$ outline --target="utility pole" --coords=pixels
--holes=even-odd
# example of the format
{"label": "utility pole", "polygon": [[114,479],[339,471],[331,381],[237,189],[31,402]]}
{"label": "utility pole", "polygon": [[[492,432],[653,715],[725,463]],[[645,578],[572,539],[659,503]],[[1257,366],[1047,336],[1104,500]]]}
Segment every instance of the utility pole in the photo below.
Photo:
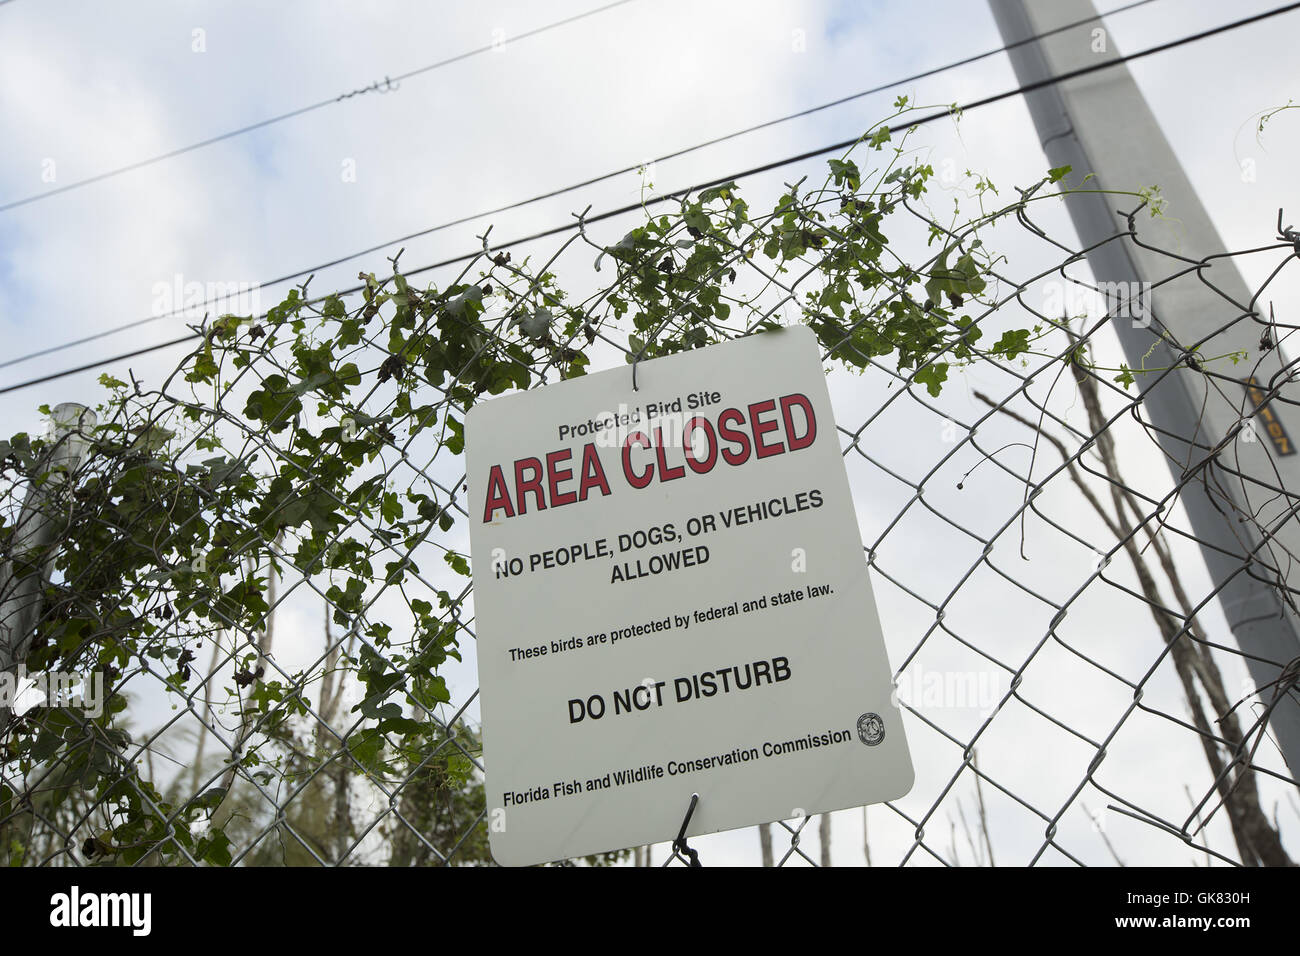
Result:
{"label": "utility pole", "polygon": [[[53,441],[38,473],[34,475],[10,541],[9,560],[0,564],[0,673],[14,673],[25,662],[41,611],[42,593],[53,569],[58,524],[51,513],[59,498],[57,491],[76,470],[89,445],[85,432],[97,424],[97,415],[78,403],[62,403],[52,410]],[[13,702],[0,700],[0,736],[7,729]]]}
{"label": "utility pole", "polygon": [[[1116,198],[1091,192],[1067,195],[1066,204],[1084,249],[1096,245],[1086,256],[1098,283],[1125,283],[1141,297],[1143,316],[1111,319],[1131,369],[1178,367],[1153,384],[1159,374],[1135,374],[1145,412],[1177,482],[1192,474],[1181,496],[1226,617],[1264,704],[1268,704],[1284,667],[1300,658],[1300,623],[1293,598],[1300,590],[1299,457],[1292,442],[1300,435],[1300,392],[1283,370],[1281,348],[1265,349],[1260,341],[1269,324],[1230,257],[1214,260],[1210,266],[1154,288],[1149,285],[1191,265],[1157,250],[1175,250],[1192,261],[1227,251],[1126,66],[1121,64],[1024,94],[1050,166],[1072,166],[1066,185],[1077,186],[1091,173],[1090,187],[1127,190],[1159,185],[1169,219],[1142,217],[1139,235],[1152,249],[1127,241],[1104,242],[1129,226],[1115,210]],[[1027,85],[1120,56],[1090,0],[988,0],[1004,42],[1014,43],[1081,19],[1090,22],[1008,51],[1019,83]],[[1271,728],[1293,778],[1300,779],[1300,705],[1285,689],[1271,717]],[[1185,348],[1203,341],[1202,354],[1210,356],[1245,350],[1250,360],[1232,370],[1214,369],[1240,381],[1213,380],[1190,366]],[[1258,398],[1281,382],[1281,393],[1256,414]],[[1263,388],[1252,393],[1247,377],[1252,375]]]}

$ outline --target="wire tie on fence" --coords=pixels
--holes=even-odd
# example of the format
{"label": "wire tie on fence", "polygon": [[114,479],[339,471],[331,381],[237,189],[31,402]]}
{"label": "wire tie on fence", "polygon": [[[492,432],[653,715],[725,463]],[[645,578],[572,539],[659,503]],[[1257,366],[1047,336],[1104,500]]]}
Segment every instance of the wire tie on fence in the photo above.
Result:
{"label": "wire tie on fence", "polygon": [[591,204],[590,204],[580,213],[571,213],[571,216],[577,219],[579,232],[581,237],[586,241],[585,222],[585,218],[592,208]]}
{"label": "wire tie on fence", "polygon": [[672,845],[673,850],[689,858],[689,867],[701,867],[697,851],[689,847],[686,842],[686,831],[695,809],[699,801],[699,794],[696,792],[691,795],[690,801],[678,835]]}
{"label": "wire tie on fence", "polygon": [[1289,226],[1283,226],[1283,208],[1279,207],[1277,226],[1279,238],[1284,241],[1291,242],[1295,248],[1296,255],[1300,257],[1300,232]]}

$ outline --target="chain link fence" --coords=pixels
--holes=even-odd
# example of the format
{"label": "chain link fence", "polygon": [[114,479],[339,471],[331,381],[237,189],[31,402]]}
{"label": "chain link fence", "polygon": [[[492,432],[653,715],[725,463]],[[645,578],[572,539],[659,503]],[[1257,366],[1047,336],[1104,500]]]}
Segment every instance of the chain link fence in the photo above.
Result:
{"label": "chain link fence", "polygon": [[[107,379],[112,399],[93,412],[61,405],[59,438],[6,444],[1,591],[13,701],[5,717],[0,836],[10,864],[490,865],[477,718],[473,610],[459,426],[468,403],[505,389],[536,388],[581,372],[802,320],[817,329],[918,779],[905,799],[823,818],[797,809],[773,826],[691,839],[704,864],[1285,864],[1300,821],[1294,780],[1268,730],[1269,712],[1295,696],[1296,661],[1274,661],[1282,679],[1256,688],[1225,621],[1180,498],[1188,482],[1219,480],[1204,469],[1174,479],[1141,395],[1164,376],[1193,374],[1239,409],[1239,429],[1219,446],[1205,436],[1179,436],[1215,448],[1224,475],[1240,442],[1284,456],[1292,362],[1263,377],[1295,327],[1265,312],[1266,289],[1248,303],[1219,298],[1222,330],[1248,327],[1257,350],[1219,354],[1176,339],[1178,321],[1149,307],[1163,282],[1206,282],[1229,256],[1192,260],[1171,251],[1169,273],[1147,288],[1116,290],[1093,281],[1082,255],[1036,224],[1028,198],[963,230],[944,226],[916,196],[898,195],[890,241],[915,253],[921,278],[952,268],[936,250],[1016,249],[1013,258],[988,259],[979,286],[939,287],[924,305],[910,284],[891,276],[857,312],[827,306],[825,262],[852,245],[817,211],[853,209],[844,189],[822,188],[796,202],[803,246],[776,266],[741,235],[719,242],[694,288],[671,287],[663,320],[644,328],[622,299],[650,266],[678,281],[704,226],[687,208],[647,250],[584,217],[539,263],[484,242],[442,291],[416,288],[418,269],[361,282],[340,294],[314,299],[308,286],[263,317],[205,323],[194,352],[161,387]],[[862,334],[896,307],[941,325],[946,345],[911,365]],[[1110,326],[1134,322],[1188,357],[1179,368],[1128,369]],[[687,864],[667,833],[662,844],[573,863]],[[1286,555],[1275,548],[1249,566],[1291,602]],[[1292,236],[1247,252],[1283,275],[1298,253]],[[593,290],[578,302],[561,295],[552,278],[567,268],[589,276]],[[1004,344],[997,361],[961,350],[975,326]],[[748,227],[754,237],[789,223],[790,204]],[[1109,242],[1144,244],[1140,216]],[[328,479],[347,464],[347,494]],[[1286,522],[1295,496],[1278,482]]]}

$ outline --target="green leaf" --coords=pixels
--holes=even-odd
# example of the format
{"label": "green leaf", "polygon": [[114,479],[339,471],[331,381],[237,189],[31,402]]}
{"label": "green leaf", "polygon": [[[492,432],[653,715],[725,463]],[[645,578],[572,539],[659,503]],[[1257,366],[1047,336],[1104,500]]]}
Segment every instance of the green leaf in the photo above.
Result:
{"label": "green leaf", "polygon": [[356,759],[364,769],[373,774],[382,774],[384,769],[382,758],[385,747],[385,739],[382,733],[376,728],[367,728],[356,733],[346,740],[347,749]]}
{"label": "green leaf", "polygon": [[732,193],[737,192],[737,184],[733,181],[728,182],[705,190],[700,194],[700,202],[706,204],[716,199],[723,199],[730,200]]}
{"label": "green leaf", "polygon": [[464,447],[463,425],[449,415],[446,420],[447,428],[449,433],[444,441],[444,447],[454,455],[462,454]]}
{"label": "green leaf", "polygon": [[1017,355],[1027,352],[1029,348],[1028,340],[1030,335],[1030,330],[1024,329],[1020,330],[1007,330],[993,347],[992,352],[1009,360],[1014,359]]}
{"label": "green leaf", "polygon": [[913,377],[916,382],[925,385],[929,394],[933,397],[939,397],[943,384],[946,380],[949,367],[947,363],[931,363],[917,370]]}
{"label": "green leaf", "polygon": [[977,295],[984,291],[986,284],[981,275],[981,270],[971,254],[967,253],[960,256],[951,268],[947,264],[947,257],[950,250],[946,250],[937,260],[925,287],[928,297],[936,304],[940,303],[944,295]]}
{"label": "green leaf", "polygon": [[325,301],[322,310],[323,315],[330,318],[341,319],[346,316],[346,310],[342,299],[336,295],[330,295]]}
{"label": "green leaf", "polygon": [[219,368],[214,358],[210,343],[195,356],[193,366],[185,375],[185,380],[192,383],[209,382],[217,375]]}
{"label": "green leaf", "polygon": [[860,188],[861,182],[860,172],[856,164],[850,160],[831,159],[828,164],[833,176],[833,180],[836,186],[843,186],[854,192]]}
{"label": "green leaf", "polygon": [[524,333],[534,340],[539,340],[548,335],[553,321],[551,311],[545,308],[540,308],[530,314],[518,315],[512,321],[512,325],[518,324]]}

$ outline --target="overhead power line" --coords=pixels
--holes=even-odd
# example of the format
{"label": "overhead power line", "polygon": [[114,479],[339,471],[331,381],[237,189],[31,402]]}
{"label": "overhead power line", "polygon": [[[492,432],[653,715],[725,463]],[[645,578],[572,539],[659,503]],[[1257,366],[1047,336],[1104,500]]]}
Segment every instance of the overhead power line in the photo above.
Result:
{"label": "overhead power line", "polygon": [[[1144,6],[1157,0],[1138,0],[1105,13],[1081,19],[1028,38],[885,83],[845,96],[734,131],[651,159],[652,163],[664,162],[767,128],[961,67],[1102,18]],[[295,280],[378,251],[482,218],[514,210],[609,180],[642,168],[639,164],[621,168],[575,183],[503,205],[418,230],[258,284],[257,288],[264,289]],[[200,308],[221,301],[221,297],[211,297],[203,301],[121,324],[84,336],[0,362],[1,369],[48,355],[179,314],[191,308]]]}
{"label": "overhead power line", "polygon": [[[372,86],[358,89],[288,111],[245,126],[89,177],[0,205],[0,213],[78,189],[255,131],[338,103],[371,89],[379,89],[379,83]],[[383,79],[390,85],[448,66],[493,50],[496,46],[489,44]],[[509,38],[509,42],[515,42],[545,33],[630,3],[635,0],[616,0],[603,6],[529,30]]]}
{"label": "overhead power line", "polygon": [[[1300,9],[1300,0],[1295,2],[1139,51],[1077,69],[972,101],[955,108],[963,113],[1043,88],[1180,47]],[[855,137],[812,150],[735,172],[646,200],[629,204],[582,219],[585,224],[595,223],[663,202],[679,198],[693,192],[847,149],[861,141]],[[200,333],[193,332],[188,335],[0,388],[0,394],[4,394],[201,338]],[[566,223],[494,246],[495,250],[503,250],[576,229],[578,223]],[[414,275],[468,261],[482,254],[481,249],[407,271],[406,275]],[[953,114],[945,110],[890,127],[893,133],[948,118]],[[356,286],[335,294],[352,294],[364,286]]]}

